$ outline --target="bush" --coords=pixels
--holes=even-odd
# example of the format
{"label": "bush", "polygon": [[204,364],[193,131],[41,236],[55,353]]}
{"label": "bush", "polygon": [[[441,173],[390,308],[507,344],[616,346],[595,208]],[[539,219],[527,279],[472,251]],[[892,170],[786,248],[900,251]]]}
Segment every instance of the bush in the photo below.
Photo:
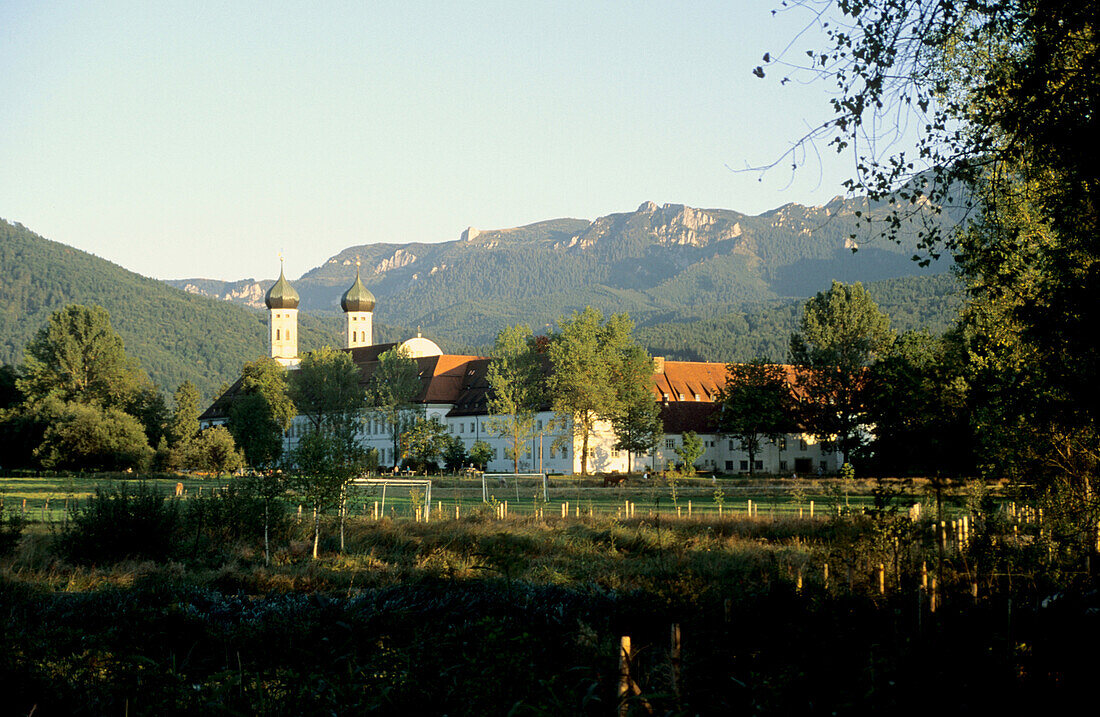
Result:
{"label": "bush", "polygon": [[0,556],[7,556],[14,551],[20,540],[27,521],[21,514],[6,509],[0,504]]}
{"label": "bush", "polygon": [[128,559],[166,560],[175,557],[178,553],[181,522],[180,504],[178,500],[168,500],[164,494],[142,482],[135,484],[121,484],[113,489],[97,488],[95,493],[60,533],[58,544],[60,553],[73,563],[113,562]]}
{"label": "bush", "polygon": [[[191,498],[185,503],[184,522],[186,536],[195,550],[229,546],[235,543],[262,544],[265,527],[265,500],[252,486],[235,483],[213,494]],[[269,500],[267,504],[266,520],[271,541],[278,543],[288,540],[292,524],[285,505],[281,500]]]}

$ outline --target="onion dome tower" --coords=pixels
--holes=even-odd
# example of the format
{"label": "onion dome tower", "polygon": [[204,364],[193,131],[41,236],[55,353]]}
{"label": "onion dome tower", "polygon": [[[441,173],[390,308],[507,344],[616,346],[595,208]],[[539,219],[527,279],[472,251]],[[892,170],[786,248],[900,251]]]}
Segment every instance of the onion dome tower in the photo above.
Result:
{"label": "onion dome tower", "polygon": [[280,275],[276,283],[269,288],[265,295],[265,303],[269,310],[270,344],[270,356],[285,366],[297,365],[298,361],[297,338],[297,316],[300,296],[285,278],[282,264],[283,260],[280,255]]}
{"label": "onion dome tower", "polygon": [[356,264],[356,277],[354,283],[341,297],[341,307],[346,317],[345,348],[352,348],[364,346],[369,346],[373,344],[372,313],[375,306],[375,297],[362,283],[360,279],[360,262],[357,257]]}

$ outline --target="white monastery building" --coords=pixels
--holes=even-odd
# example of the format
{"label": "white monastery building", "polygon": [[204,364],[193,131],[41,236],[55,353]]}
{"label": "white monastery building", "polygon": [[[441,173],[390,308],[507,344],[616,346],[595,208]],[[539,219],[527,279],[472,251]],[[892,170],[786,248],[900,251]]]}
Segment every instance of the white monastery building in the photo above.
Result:
{"label": "white monastery building", "polygon": [[[727,379],[726,364],[667,360],[655,357],[650,389],[660,405],[665,434],[654,454],[629,457],[633,471],[662,469],[680,460],[673,450],[681,444],[684,432],[695,431],[703,441],[704,451],[696,464],[701,469],[724,473],[749,472],[749,459],[736,440],[718,433],[711,422],[718,407],[716,401]],[[469,449],[479,439],[491,446],[495,454],[486,469],[491,472],[510,472],[515,468],[505,449],[511,444],[492,430],[486,399],[490,389],[486,376],[489,357],[444,354],[436,343],[419,335],[400,344],[419,367],[421,389],[417,401],[426,418],[435,417]],[[535,418],[535,433],[519,463],[521,471],[568,474],[581,471],[580,439],[571,435],[571,428],[552,421],[557,415],[547,406]],[[783,475],[807,475],[833,473],[839,469],[840,453],[827,449],[811,435],[789,434],[775,443],[765,443],[755,459],[754,471]],[[362,383],[368,382],[382,353],[396,347],[397,343],[373,344],[372,319],[376,299],[361,282],[357,268],[356,279],[340,300],[345,317],[344,347],[360,370]],[[297,367],[297,311],[299,296],[282,273],[264,296],[269,313],[270,356],[291,370]],[[628,465],[628,454],[614,449],[615,437],[610,425],[604,421],[589,438],[589,472],[626,472]],[[363,447],[377,449],[381,466],[394,465],[392,438],[384,425],[368,414],[359,430]],[[239,382],[217,399],[200,417],[203,427],[224,423]],[[284,439],[286,449],[294,448],[305,427],[305,418],[295,418]]]}

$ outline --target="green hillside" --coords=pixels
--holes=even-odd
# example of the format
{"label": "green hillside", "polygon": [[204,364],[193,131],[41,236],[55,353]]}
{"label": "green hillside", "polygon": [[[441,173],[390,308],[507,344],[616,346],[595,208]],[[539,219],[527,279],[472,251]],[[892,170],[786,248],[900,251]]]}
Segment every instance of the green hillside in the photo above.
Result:
{"label": "green hillside", "polygon": [[[186,379],[192,381],[207,398],[222,384],[238,375],[242,363],[266,354],[268,346],[266,317],[263,312],[180,291],[154,279],[143,277],[105,260],[39,236],[22,225],[0,220],[0,363],[21,363],[24,347],[52,312],[70,303],[99,304],[110,312],[113,326],[123,338],[128,354],[137,359],[159,387],[169,392]],[[300,346],[303,350],[339,343],[339,317],[300,315]],[[392,340],[394,330],[378,326],[379,340]]]}

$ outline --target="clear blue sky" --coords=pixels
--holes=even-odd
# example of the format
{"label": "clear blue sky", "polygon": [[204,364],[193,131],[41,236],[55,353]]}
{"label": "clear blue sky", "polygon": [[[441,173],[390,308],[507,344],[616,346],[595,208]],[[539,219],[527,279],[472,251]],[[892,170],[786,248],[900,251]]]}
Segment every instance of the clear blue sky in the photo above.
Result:
{"label": "clear blue sky", "polygon": [[[760,212],[787,202],[818,204],[839,193],[851,160],[832,156],[793,177],[781,168],[763,177],[727,169],[771,161],[812,124],[829,116],[828,87],[756,79],[750,72],[765,51],[777,52],[801,29],[805,16],[772,15],[770,2],[374,2],[4,2],[0,11],[0,216],[151,277],[268,278],[277,272],[277,252],[285,252],[288,274],[296,277],[347,246],[366,243],[452,240],[469,224],[487,230],[563,216],[585,218],[634,209],[645,200]],[[795,45],[798,50],[821,45],[808,36]]]}

